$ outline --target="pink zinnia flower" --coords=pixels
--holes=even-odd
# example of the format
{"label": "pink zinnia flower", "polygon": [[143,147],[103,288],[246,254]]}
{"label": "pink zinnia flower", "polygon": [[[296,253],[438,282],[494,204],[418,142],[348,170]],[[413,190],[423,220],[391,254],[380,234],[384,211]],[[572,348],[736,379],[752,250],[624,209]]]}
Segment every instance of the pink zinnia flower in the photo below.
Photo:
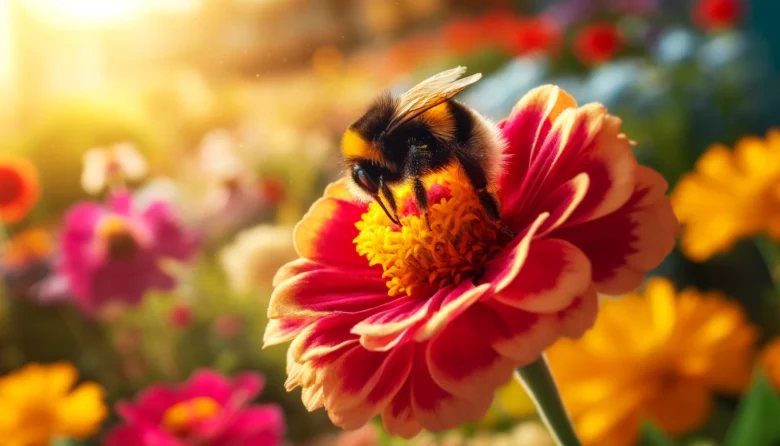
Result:
{"label": "pink zinnia flower", "polygon": [[260,375],[250,373],[240,374],[231,381],[213,371],[201,370],[193,374],[189,380],[178,386],[158,384],[149,387],[132,402],[119,402],[117,410],[124,424],[111,430],[104,441],[105,446],[186,446],[190,445],[231,446],[278,445],[281,441],[285,430],[282,410],[277,405],[252,405],[248,404],[261,392],[264,382]]}
{"label": "pink zinnia flower", "polygon": [[401,227],[392,224],[377,204],[356,201],[341,181],[331,185],[298,224],[293,237],[300,257],[279,270],[268,312],[270,320],[265,336],[266,346],[293,340],[288,352],[288,389],[301,386],[303,402],[309,410],[324,407],[335,424],[352,430],[380,413],[388,433],[411,438],[423,429],[439,432],[485,416],[496,389],[510,380],[513,370],[537,360],[544,349],[561,337],[579,337],[595,323],[598,293],[617,294],[632,290],[672,249],[678,226],[665,193],[667,184],[655,170],[637,165],[628,139],[620,131],[621,122],[598,103],[577,107],[575,100],[555,86],[544,86],[529,92],[499,126],[507,142],[504,165],[494,191],[501,203],[503,221],[517,236],[510,239],[491,222],[465,177],[456,171],[435,175],[429,188],[429,231],[407,190],[399,190]]}
{"label": "pink zinnia flower", "polygon": [[132,198],[128,192],[120,192],[109,198],[107,206],[92,202],[77,204],[67,212],[61,242],[62,252],[57,272],[68,281],[69,289],[85,312],[93,313],[107,303],[117,301],[132,305],[138,304],[146,291],[152,289],[170,292],[175,286],[175,279],[162,267],[161,262],[167,259],[183,261],[191,259],[196,252],[197,241],[194,233],[182,227],[172,208],[162,202],[153,202],[140,211],[133,209]]}

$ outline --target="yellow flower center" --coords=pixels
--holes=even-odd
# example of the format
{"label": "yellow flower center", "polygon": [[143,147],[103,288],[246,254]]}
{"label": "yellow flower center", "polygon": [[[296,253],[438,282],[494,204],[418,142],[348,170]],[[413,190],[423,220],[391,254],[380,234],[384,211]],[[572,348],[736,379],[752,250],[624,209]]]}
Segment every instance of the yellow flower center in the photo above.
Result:
{"label": "yellow flower center", "polygon": [[97,230],[97,235],[104,241],[108,257],[113,260],[125,259],[133,256],[139,248],[139,244],[124,218],[114,215],[110,215],[102,219],[98,225]]}
{"label": "yellow flower center", "polygon": [[195,397],[195,398],[178,403],[167,409],[164,414],[162,424],[163,428],[169,432],[176,434],[181,434],[185,433],[196,423],[206,421],[212,418],[220,412],[221,407],[214,399],[207,397]]}
{"label": "yellow flower center", "polygon": [[392,223],[377,203],[371,203],[368,210],[356,224],[360,232],[354,241],[359,254],[366,257],[371,265],[382,264],[390,295],[427,296],[443,287],[460,283],[463,279],[480,274],[484,265],[500,248],[500,233],[490,221],[473,189],[459,173],[446,172],[433,177],[428,191],[430,230],[426,225],[424,218],[415,203],[411,189],[406,187],[394,192],[399,207],[400,227]]}

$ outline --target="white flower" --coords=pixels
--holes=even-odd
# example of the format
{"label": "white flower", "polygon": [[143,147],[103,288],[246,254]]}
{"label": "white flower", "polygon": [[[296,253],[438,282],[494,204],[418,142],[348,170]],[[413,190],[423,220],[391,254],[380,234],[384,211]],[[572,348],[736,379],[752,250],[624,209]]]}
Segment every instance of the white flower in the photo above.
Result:
{"label": "white flower", "polygon": [[276,272],[281,266],[297,257],[293,242],[293,232],[291,227],[270,225],[260,225],[237,234],[232,244],[225,246],[219,254],[220,261],[231,285],[237,292],[246,293],[264,287],[269,287]]}
{"label": "white flower", "polygon": [[87,151],[83,157],[83,168],[81,182],[83,189],[90,194],[98,194],[106,188],[126,180],[139,180],[147,174],[147,162],[134,145],[127,143],[121,143],[105,148],[97,148]]}

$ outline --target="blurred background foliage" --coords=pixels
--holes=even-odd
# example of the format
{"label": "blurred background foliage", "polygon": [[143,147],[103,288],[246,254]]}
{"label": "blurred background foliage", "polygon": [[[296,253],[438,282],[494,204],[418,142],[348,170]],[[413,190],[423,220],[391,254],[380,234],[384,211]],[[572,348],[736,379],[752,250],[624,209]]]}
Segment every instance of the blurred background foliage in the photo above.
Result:
{"label": "blurred background foliage", "polygon": [[[9,236],[40,226],[56,237],[63,211],[88,196],[80,185],[83,155],[89,150],[129,141],[145,156],[150,168],[146,179],[132,183],[139,195],[171,199],[189,222],[202,230],[205,242],[194,268],[181,270],[176,292],[150,295],[138,309],[109,309],[95,319],[85,318],[63,298],[42,297],[25,284],[49,268],[57,247],[20,271],[4,269],[6,285],[0,305],[0,372],[5,373],[32,361],[72,360],[84,377],[106,386],[109,402],[131,397],[153,381],[180,381],[201,366],[228,372],[260,370],[269,381],[261,399],[282,404],[291,442],[333,444],[335,437],[320,437],[334,430],[323,411],[306,413],[298,391],[284,392],[286,346],[260,349],[274,269],[295,256],[289,236],[272,236],[288,243],[254,243],[235,235],[258,225],[290,229],[329,182],[341,175],[338,148],[342,132],[382,89],[402,91],[431,73],[460,64],[486,77],[460,98],[494,120],[502,119],[525,91],[548,82],[561,85],[581,102],[599,101],[624,120],[624,131],[637,142],[636,157],[659,170],[672,185],[713,142],[730,146],[743,135],[762,135],[779,122],[780,4],[774,0],[739,1],[736,12],[701,17],[693,1],[663,0],[326,0],[0,0],[0,150],[30,158],[38,169],[44,196],[28,218],[5,228]],[[754,244],[743,242],[729,253],[695,264],[676,252],[656,271],[679,285],[719,290],[741,302],[766,339],[779,333],[777,301],[758,298],[771,288],[767,270]],[[215,153],[236,158],[251,178],[251,194],[260,193],[260,201],[210,202],[208,190],[220,189],[239,197],[234,180],[208,174],[203,166],[214,162]],[[512,387],[483,423],[465,428],[472,433],[488,428],[506,430],[533,410],[519,389]],[[223,260],[232,242],[237,260]]]}

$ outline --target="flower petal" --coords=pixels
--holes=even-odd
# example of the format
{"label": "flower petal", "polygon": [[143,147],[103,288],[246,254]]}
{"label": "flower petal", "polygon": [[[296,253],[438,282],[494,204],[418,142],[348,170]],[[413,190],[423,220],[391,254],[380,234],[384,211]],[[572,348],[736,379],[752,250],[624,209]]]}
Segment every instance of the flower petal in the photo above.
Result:
{"label": "flower petal", "polygon": [[281,319],[270,319],[266,327],[263,340],[264,342],[263,348],[274,345],[290,341],[309,325],[314,322],[317,318],[283,318]]}
{"label": "flower petal", "polygon": [[585,254],[572,244],[563,240],[553,239],[542,239],[531,242],[527,258],[519,272],[509,284],[495,295],[495,299],[504,304],[526,311],[547,313],[560,311],[569,306],[575,298],[585,292],[591,284],[591,265]]}
{"label": "flower petal", "polygon": [[597,292],[595,286],[591,286],[589,289],[575,299],[570,306],[557,314],[561,332],[559,333],[564,336],[575,339],[580,337],[595,324],[597,314],[599,305]]}
{"label": "flower petal", "polygon": [[564,109],[576,107],[576,101],[564,91],[555,86],[546,85],[534,89],[529,92],[515,105],[509,118],[499,124],[505,138],[508,142],[508,153],[505,162],[504,170],[507,174],[503,175],[499,182],[499,194],[502,198],[502,208],[506,214],[519,207],[523,197],[519,192],[531,162],[537,155],[536,153],[552,127],[553,123]]}
{"label": "flower petal", "polygon": [[327,267],[316,262],[313,262],[305,258],[298,258],[283,265],[276,273],[273,279],[272,286],[275,287],[285,281],[294,277],[299,274],[321,269],[326,269]]}
{"label": "flower petal", "polygon": [[102,387],[94,383],[82,383],[57,404],[56,411],[57,432],[66,436],[79,439],[84,439],[95,433],[99,429],[101,424],[108,414],[104,401],[105,393]]}
{"label": "flower petal", "polygon": [[298,362],[310,361],[357,343],[358,337],[350,332],[351,328],[357,323],[365,318],[366,314],[359,313],[357,314],[335,314],[321,318],[306,328],[294,339],[289,348],[289,353],[292,359]]}
{"label": "flower petal", "polygon": [[104,436],[103,443],[106,446],[124,446],[128,445],[147,446],[151,445],[158,446],[187,446],[184,442],[177,439],[163,430],[148,425],[140,424],[118,426],[112,429]]}
{"label": "flower petal", "polygon": [[612,214],[578,225],[556,231],[549,236],[569,241],[582,250],[590,260],[597,291],[607,294],[620,294],[630,291],[639,285],[646,272],[656,267],[673,248],[678,225],[670,204],[664,194],[667,186],[665,180],[656,172],[649,168],[641,166],[637,170],[637,182],[631,198],[619,209]]}
{"label": "flower petal", "polygon": [[669,383],[660,390],[655,398],[647,402],[647,409],[652,419],[663,431],[675,436],[692,431],[701,426],[708,419],[713,403],[709,391],[704,384],[696,380],[689,380],[679,379]]}
{"label": "flower petal", "polygon": [[416,299],[408,297],[396,300],[391,308],[380,312],[362,321],[352,328],[352,333],[360,335],[360,342],[366,349],[374,351],[386,351],[394,347],[404,340],[410,340],[421,326],[425,323],[431,313],[438,310],[448,289],[443,289],[429,299]]}
{"label": "flower petal", "polygon": [[487,412],[493,400],[494,392],[484,391],[474,399],[461,398],[453,395],[438,386],[431,375],[426,362],[424,349],[418,348],[415,354],[415,362],[409,377],[411,381],[411,404],[415,419],[426,429],[435,432],[455,428],[467,422],[481,419]]}
{"label": "flower petal", "polygon": [[540,237],[565,223],[578,208],[588,192],[590,185],[590,179],[587,173],[581,173],[565,183],[557,187],[544,201],[540,208],[541,211],[551,215],[538,230]]}
{"label": "flower petal", "polygon": [[450,322],[447,327],[430,340],[426,353],[426,359],[431,376],[436,383],[446,391],[458,397],[476,399],[491,389],[497,389],[511,378],[515,363],[508,358],[497,353],[490,345],[501,335],[495,330],[495,315],[483,305],[474,305],[467,311]]}
{"label": "flower petal", "polygon": [[490,283],[496,292],[500,292],[512,283],[519,273],[526,261],[531,242],[539,227],[545,222],[549,215],[545,213],[538,216],[534,222],[522,233],[516,236],[514,240],[485,265],[485,273],[480,280],[480,283]]}
{"label": "flower petal", "polygon": [[580,108],[564,110],[555,121],[552,128],[531,161],[530,166],[517,193],[521,198],[517,200],[515,207],[505,213],[504,219],[510,228],[517,230],[525,226],[531,216],[538,215],[541,211],[541,205],[545,199],[551,195],[553,190],[582,172],[581,166],[572,163],[581,158],[580,153],[589,151],[601,128],[605,113],[604,108],[597,104],[589,104]]}
{"label": "flower petal", "polygon": [[545,349],[551,345],[559,335],[557,329],[557,318],[553,315],[536,314],[524,311],[493,301],[482,303],[483,319],[491,321],[491,330],[500,334],[491,336],[492,347],[501,354],[513,360],[516,366],[527,364],[537,359]]}
{"label": "flower petal", "polygon": [[370,276],[353,276],[345,275],[341,270],[319,269],[297,275],[279,284],[274,290],[269,303],[268,314],[269,318],[323,316],[335,311],[342,312],[355,312],[378,306],[387,302],[393,298],[387,297],[387,288],[380,275]]}
{"label": "flower petal", "polygon": [[153,202],[141,214],[141,218],[152,235],[154,242],[154,251],[162,256],[184,261],[190,259],[196,252],[198,245],[198,238],[194,232],[186,230],[181,223],[173,208],[163,202]]}
{"label": "flower petal", "polygon": [[570,220],[571,224],[582,222],[601,217],[616,210],[628,200],[634,187],[636,172],[638,164],[631,150],[631,143],[625,135],[620,133],[621,120],[614,116],[606,114],[599,133],[591,147],[586,148],[576,156],[571,157],[571,172],[586,172],[591,180],[587,195]]}
{"label": "flower petal", "polygon": [[190,378],[179,387],[178,398],[181,400],[186,400],[198,397],[208,397],[212,399],[220,405],[226,405],[231,398],[233,392],[231,383],[220,374],[208,369],[202,369],[194,372]]}
{"label": "flower petal", "polygon": [[358,236],[358,230],[355,225],[367,209],[366,205],[351,200],[343,180],[332,184],[326,189],[324,197],[315,202],[294,229],[294,240],[296,249],[301,257],[331,266],[337,266],[369,269],[367,260],[359,255],[356,250],[353,241]]}
{"label": "flower petal", "polygon": [[412,366],[414,346],[410,344],[394,349],[390,352],[371,352],[358,345],[344,354],[323,376],[322,386],[324,395],[325,405],[333,422],[341,427],[349,429],[362,426],[381,411],[396,395],[406,381]]}
{"label": "flower petal", "polygon": [[409,439],[417,435],[423,428],[415,418],[411,405],[411,380],[408,379],[392,400],[385,408],[382,412],[382,417],[383,425],[388,434],[404,438]]}
{"label": "flower petal", "polygon": [[467,310],[472,304],[480,299],[490,288],[490,284],[486,283],[475,287],[473,283],[469,280],[464,280],[461,284],[451,290],[443,300],[441,306],[426,322],[415,335],[415,340],[422,341],[429,339],[441,330],[451,321]]}
{"label": "flower petal", "polygon": [[213,446],[239,446],[262,445],[275,445],[280,444],[285,431],[283,411],[276,405],[259,405],[249,407],[242,410],[231,423],[225,434],[219,439],[213,442]]}

